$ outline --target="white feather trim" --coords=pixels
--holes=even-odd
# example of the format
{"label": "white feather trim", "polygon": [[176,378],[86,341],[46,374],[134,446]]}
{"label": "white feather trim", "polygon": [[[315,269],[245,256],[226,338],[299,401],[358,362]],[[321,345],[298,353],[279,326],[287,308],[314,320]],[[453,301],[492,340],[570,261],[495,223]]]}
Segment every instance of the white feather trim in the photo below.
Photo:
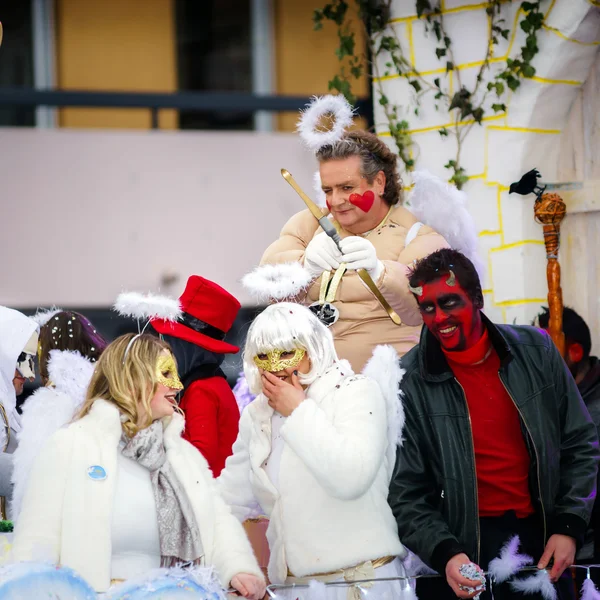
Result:
{"label": "white feather trim", "polygon": [[75,351],[52,350],[49,355],[48,372],[54,387],[41,387],[23,404],[22,421],[22,429],[17,435],[19,443],[13,455],[14,467],[12,480],[14,485],[12,503],[12,513],[14,520],[18,518],[23,498],[33,464],[48,439],[60,428],[70,423],[83,403],[94,368],[93,363]]}
{"label": "white feather trim", "polygon": [[62,351],[56,350],[50,350],[48,364],[48,373],[50,381],[53,383],[56,389],[72,397],[78,404],[82,404],[86,394],[88,386],[94,371],[95,365],[90,360],[83,356],[77,351]]}
{"label": "white feather trim", "polygon": [[318,170],[314,172],[313,181],[313,186],[315,194],[315,202],[319,207],[323,208],[327,208],[326,196],[322,188],[322,184],[320,176],[320,171]]}
{"label": "white feather trim", "polygon": [[594,582],[590,578],[586,578],[582,585],[581,592],[581,596],[580,600],[600,600],[600,593],[596,588]]}
{"label": "white feather trim", "polygon": [[178,299],[173,299],[169,297],[150,293],[144,294],[136,292],[123,292],[118,296],[113,308],[123,316],[132,317],[138,320],[144,320],[156,318],[163,319],[169,321],[176,321],[182,316],[182,310]]}
{"label": "white feather trim", "polygon": [[308,287],[312,279],[308,271],[299,262],[290,262],[292,263],[266,264],[258,267],[243,277],[242,282],[243,286],[255,299],[260,304],[265,304],[274,301],[281,301],[294,298]]}
{"label": "white feather trim", "polygon": [[402,446],[402,433],[405,420],[405,416],[399,386],[405,370],[401,368],[397,351],[390,345],[380,345],[375,347],[372,356],[364,368],[362,374],[376,381],[379,385],[386,404],[388,419],[388,447],[386,453],[388,464],[388,474],[391,479],[395,463],[397,446]]}
{"label": "white feather trim", "polygon": [[539,592],[545,600],[557,600],[557,593],[555,588],[550,580],[549,573],[545,570],[539,570],[535,575],[522,579],[515,580],[509,583],[511,587],[514,591],[523,593],[525,595],[532,595]]}
{"label": "white feather trim", "polygon": [[519,536],[515,535],[507,541],[502,548],[499,556],[490,561],[488,569],[495,582],[501,583],[507,580],[520,570],[524,566],[529,565],[533,563],[533,558],[527,555],[519,554],[518,550],[520,542]]}
{"label": "white feather trim", "polygon": [[[301,111],[301,115],[297,125],[297,130],[306,146],[315,152],[324,146],[333,144],[342,138],[347,128],[353,124],[353,109],[343,95],[327,95],[322,97],[315,96],[305,110]],[[327,114],[333,115],[333,124],[330,130],[319,129],[320,121]]]}
{"label": "white feather trim", "polygon": [[415,186],[410,199],[411,211],[416,218],[432,228],[444,237],[452,248],[459,251],[472,261],[482,282],[485,270],[483,263],[478,253],[478,237],[474,221],[466,206],[466,194],[425,170],[417,170],[412,175]]}
{"label": "white feather trim", "polygon": [[35,315],[31,317],[40,327],[44,326],[52,317],[61,312],[63,312],[63,310],[53,305],[50,309],[38,309]]}

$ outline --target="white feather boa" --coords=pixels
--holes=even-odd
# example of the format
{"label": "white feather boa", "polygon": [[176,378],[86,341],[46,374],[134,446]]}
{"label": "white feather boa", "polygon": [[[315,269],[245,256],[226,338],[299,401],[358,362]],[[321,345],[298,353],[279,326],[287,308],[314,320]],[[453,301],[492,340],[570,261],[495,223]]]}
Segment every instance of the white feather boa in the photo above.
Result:
{"label": "white feather boa", "polygon": [[309,286],[312,279],[308,271],[298,262],[267,264],[257,267],[242,278],[242,285],[254,298],[259,305],[288,300],[292,300]]}
{"label": "white feather boa", "polygon": [[14,521],[18,518],[30,471],[36,458],[51,435],[66,424],[70,423],[83,403],[95,365],[76,351],[66,351],[52,350],[49,356],[48,371],[53,387],[41,387],[23,404],[22,421],[22,429],[17,435],[19,443],[13,455],[14,465],[12,480],[14,485],[12,505],[12,514]]}
{"label": "white feather boa", "polygon": [[415,186],[410,199],[410,209],[416,218],[432,228],[445,238],[452,248],[459,251],[472,261],[480,277],[483,281],[484,265],[478,254],[478,237],[474,221],[466,206],[466,194],[439,178],[424,170],[417,170],[412,175]]}

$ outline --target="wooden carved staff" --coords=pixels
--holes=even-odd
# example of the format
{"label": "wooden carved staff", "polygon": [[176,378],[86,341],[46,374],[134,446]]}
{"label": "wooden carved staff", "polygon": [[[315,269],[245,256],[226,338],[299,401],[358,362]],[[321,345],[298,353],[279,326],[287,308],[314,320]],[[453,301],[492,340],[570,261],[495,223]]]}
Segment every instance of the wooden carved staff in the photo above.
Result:
{"label": "wooden carved staff", "polygon": [[541,176],[535,168],[523,176],[520,181],[510,186],[510,193],[526,194],[535,193],[537,198],[534,205],[534,215],[537,222],[543,225],[543,230],[547,261],[548,304],[549,310],[549,334],[564,359],[565,353],[565,338],[562,325],[563,305],[560,265],[558,258],[560,243],[560,225],[566,214],[566,205],[560,196],[554,193],[544,193],[545,187],[537,186],[537,178]]}

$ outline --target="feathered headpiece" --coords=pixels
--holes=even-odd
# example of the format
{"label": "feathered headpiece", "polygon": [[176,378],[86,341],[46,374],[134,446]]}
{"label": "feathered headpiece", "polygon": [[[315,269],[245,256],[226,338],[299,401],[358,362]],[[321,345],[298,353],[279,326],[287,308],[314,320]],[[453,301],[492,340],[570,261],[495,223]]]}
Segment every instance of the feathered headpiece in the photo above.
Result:
{"label": "feathered headpiece", "polygon": [[[132,317],[136,319],[138,324],[138,334],[131,339],[124,353],[123,362],[124,363],[128,353],[135,340],[139,338],[145,331],[148,325],[152,319],[161,319],[174,322],[180,319],[182,315],[182,310],[179,301],[166,296],[158,295],[150,293],[144,294],[136,292],[123,292],[118,296],[113,308],[119,314],[126,317]],[[146,321],[142,328],[141,322]]]}
{"label": "feathered headpiece", "polygon": [[312,278],[306,269],[298,262],[276,264],[267,264],[257,267],[242,278],[242,285],[251,294],[258,304],[265,304],[273,302],[291,301],[308,287]]}
{"label": "feathered headpiece", "polygon": [[[354,110],[343,95],[328,95],[321,97],[313,97],[312,101],[301,113],[297,128],[301,138],[308,148],[315,152],[325,146],[330,145],[342,139],[347,128],[351,126],[353,122]],[[327,115],[331,115],[333,123],[330,129],[320,127],[321,120]]]}
{"label": "feathered headpiece", "polygon": [[40,328],[46,324],[57,314],[64,311],[54,305],[50,308],[46,309],[38,309],[35,315],[31,317],[39,326]]}

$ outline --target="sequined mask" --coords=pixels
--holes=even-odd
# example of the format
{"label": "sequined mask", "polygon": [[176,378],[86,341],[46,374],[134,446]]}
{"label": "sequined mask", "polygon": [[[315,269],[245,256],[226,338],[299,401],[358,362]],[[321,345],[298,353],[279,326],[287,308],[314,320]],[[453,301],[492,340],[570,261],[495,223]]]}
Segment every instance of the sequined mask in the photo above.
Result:
{"label": "sequined mask", "polygon": [[158,382],[171,389],[176,390],[180,390],[184,387],[179,378],[177,370],[173,356],[170,354],[166,355],[162,354],[158,358],[156,368],[156,373]]}
{"label": "sequined mask", "polygon": [[[259,369],[273,373],[285,370],[287,368],[297,367],[306,354],[306,350],[299,348],[291,350],[278,350],[276,349],[254,357],[254,362]],[[291,357],[282,358],[282,355],[287,355],[293,353]],[[260,358],[264,356],[266,358]]]}
{"label": "sequined mask", "polygon": [[32,334],[25,347],[18,357],[16,368],[22,377],[29,379],[35,379],[35,372],[34,357],[35,357],[38,344],[39,336],[37,331]]}

